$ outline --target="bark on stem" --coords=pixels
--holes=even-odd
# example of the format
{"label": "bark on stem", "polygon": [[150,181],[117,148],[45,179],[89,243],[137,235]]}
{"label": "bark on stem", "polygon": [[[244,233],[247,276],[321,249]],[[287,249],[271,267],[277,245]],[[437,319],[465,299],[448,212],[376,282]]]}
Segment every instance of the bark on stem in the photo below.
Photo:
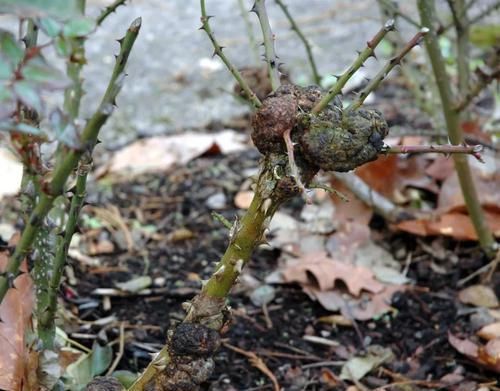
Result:
{"label": "bark on stem", "polygon": [[393,154],[427,153],[457,154],[469,154],[473,156],[480,161],[482,160],[480,153],[483,149],[483,145],[475,145],[471,146],[463,145],[417,145],[415,146],[396,146],[384,148],[380,153]]}
{"label": "bark on stem", "polygon": [[[3,299],[11,282],[17,275],[21,262],[30,251],[34,239],[44,219],[52,207],[56,197],[63,194],[66,181],[76,167],[85,150],[70,150],[55,168],[50,182],[43,185],[43,191],[37,204],[32,212],[14,252],[10,258],[5,271],[0,274],[0,303]],[[82,133],[81,140],[89,152],[96,144],[99,131],[112,113],[116,97],[121,89],[125,66],[141,25],[141,19],[137,18],[130,26],[123,40],[120,41],[120,52],[117,58],[107,89],[97,110],[87,123]]]}
{"label": "bark on stem", "polygon": [[116,11],[116,10],[119,6],[124,5],[127,0],[115,0],[113,3],[106,7],[105,8],[97,18],[96,23],[98,26],[102,24],[105,19],[112,13]]}
{"label": "bark on stem", "polygon": [[[432,67],[436,83],[438,88],[449,137],[452,144],[457,145],[463,144],[463,134],[460,126],[458,113],[453,108],[453,98],[451,88],[451,83],[445,69],[445,65],[437,39],[436,33],[433,25],[434,21],[435,9],[433,0],[418,0],[417,3],[422,24],[428,28],[429,32],[424,39]],[[468,211],[478,237],[481,246],[486,253],[491,254],[493,250],[495,243],[493,236],[485,220],[482,208],[479,202],[472,175],[466,156],[462,154],[454,154],[453,157],[461,188]]]}

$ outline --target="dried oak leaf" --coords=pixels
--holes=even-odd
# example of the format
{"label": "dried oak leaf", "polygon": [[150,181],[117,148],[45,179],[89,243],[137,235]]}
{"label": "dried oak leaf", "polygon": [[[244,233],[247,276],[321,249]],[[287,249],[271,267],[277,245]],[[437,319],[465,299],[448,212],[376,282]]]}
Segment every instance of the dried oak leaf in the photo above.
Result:
{"label": "dried oak leaf", "polygon": [[448,337],[449,343],[459,352],[478,364],[486,368],[495,372],[500,373],[500,338],[492,339],[485,345],[479,345],[467,339],[460,339],[449,332]]}
{"label": "dried oak leaf", "polygon": [[[0,389],[9,391],[20,390],[22,386],[27,364],[28,353],[26,352],[25,333],[27,327],[30,321],[34,302],[33,297],[33,283],[27,271],[25,262],[24,261],[21,269],[24,273],[17,277],[14,282],[15,289],[9,289],[5,297],[0,305],[0,347]],[[6,252],[0,252],[0,271],[4,270],[8,260],[8,256]]]}
{"label": "dried oak leaf", "polygon": [[371,271],[367,268],[341,262],[331,258],[324,252],[318,252],[305,255],[301,257],[281,270],[284,282],[297,282],[302,285],[311,285],[311,276],[321,292],[334,288],[336,280],[340,280],[344,282],[347,288],[352,295],[357,296],[364,290],[374,293],[380,292],[384,289],[384,285],[377,281]]}

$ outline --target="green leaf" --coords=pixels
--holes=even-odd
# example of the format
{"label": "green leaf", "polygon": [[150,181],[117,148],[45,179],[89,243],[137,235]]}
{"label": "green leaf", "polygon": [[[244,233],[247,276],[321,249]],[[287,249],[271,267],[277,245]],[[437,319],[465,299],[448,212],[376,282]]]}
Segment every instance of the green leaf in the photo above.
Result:
{"label": "green leaf", "polygon": [[0,80],[7,80],[12,78],[13,74],[14,68],[10,62],[9,62],[4,54],[0,53]]}
{"label": "green leaf", "polygon": [[14,36],[9,32],[4,30],[0,30],[0,52],[6,56],[6,57],[11,63],[15,67],[17,67],[19,63],[20,63],[24,56],[24,51],[18,43]]}
{"label": "green leaf", "polygon": [[37,24],[41,30],[45,32],[49,37],[55,37],[62,31],[62,27],[61,23],[54,19],[49,17],[45,18],[40,18],[37,22]]}
{"label": "green leaf", "polygon": [[64,26],[63,31],[63,35],[67,37],[72,38],[82,37],[87,35],[94,31],[96,27],[96,23],[93,19],[87,18],[79,18],[70,21]]}
{"label": "green leaf", "polygon": [[132,385],[136,380],[138,376],[138,374],[127,370],[117,370],[112,373],[112,376],[116,378],[122,385],[123,387],[127,388],[127,389],[131,387]]}
{"label": "green leaf", "polygon": [[45,17],[49,16],[61,20],[66,20],[82,14],[79,9],[77,0],[0,0],[0,13],[6,13],[15,14],[20,17],[27,18]]}
{"label": "green leaf", "polygon": [[5,119],[11,117],[12,113],[16,110],[16,100],[15,95],[9,86],[5,83],[0,82],[0,120]]}
{"label": "green leaf", "polygon": [[38,56],[31,59],[22,67],[21,74],[26,80],[34,82],[38,84],[43,88],[50,89],[60,89],[68,87],[70,85],[70,81],[62,72],[48,64],[46,60],[41,56]]}
{"label": "green leaf", "polygon": [[50,114],[49,118],[54,135],[55,139],[67,146],[73,149],[82,149],[81,137],[76,126],[73,121],[60,110],[56,109]]}
{"label": "green leaf", "polygon": [[19,132],[32,135],[38,136],[42,135],[42,133],[40,129],[24,123],[15,124],[12,120],[7,120],[5,121],[0,121],[0,131],[13,132]]}
{"label": "green leaf", "polygon": [[69,40],[62,36],[59,36],[55,38],[54,45],[56,51],[58,55],[64,57],[68,57],[71,53],[72,50],[71,43]]}
{"label": "green leaf", "polygon": [[99,375],[105,372],[111,363],[112,362],[113,354],[112,348],[108,345],[104,346],[100,346],[98,343],[94,343],[93,348],[92,355],[91,353],[92,359],[92,363],[91,367],[92,373],[92,377]]}
{"label": "green leaf", "polygon": [[18,80],[13,85],[13,89],[18,99],[19,99],[27,106],[33,109],[39,113],[43,111],[43,105],[41,97],[36,85],[32,82],[22,80]]}

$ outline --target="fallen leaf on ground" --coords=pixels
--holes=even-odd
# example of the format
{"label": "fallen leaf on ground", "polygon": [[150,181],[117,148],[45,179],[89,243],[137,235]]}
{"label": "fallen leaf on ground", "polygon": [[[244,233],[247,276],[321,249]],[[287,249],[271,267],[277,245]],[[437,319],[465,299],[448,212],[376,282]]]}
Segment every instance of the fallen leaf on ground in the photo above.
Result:
{"label": "fallen leaf on ground", "polygon": [[493,289],[487,286],[483,285],[473,285],[461,290],[458,295],[460,301],[465,304],[470,304],[479,307],[493,308],[499,306],[499,301]]}
{"label": "fallen leaf on ground", "polygon": [[13,154],[6,149],[0,146],[0,171],[2,174],[2,179],[0,185],[0,200],[6,196],[13,195],[17,194],[20,189],[21,182],[23,170],[22,164],[17,160]]}
{"label": "fallen leaf on ground", "polygon": [[341,380],[354,380],[358,381],[371,371],[381,365],[391,361],[394,359],[394,354],[390,349],[377,345],[372,345],[367,348],[367,354],[363,356],[357,356],[350,359],[348,361],[342,368],[340,376]]}
{"label": "fallen leaf on ground", "polygon": [[376,280],[372,272],[367,268],[344,263],[331,258],[324,252],[318,252],[305,255],[294,261],[289,263],[286,267],[281,270],[284,282],[297,282],[303,285],[310,285],[312,276],[322,292],[335,287],[335,280],[342,280],[351,294],[358,296],[362,290],[369,291],[375,293],[382,291],[385,286]]}
{"label": "fallen leaf on ground", "polygon": [[498,373],[500,373],[500,339],[492,339],[485,345],[478,345],[467,339],[460,339],[449,332],[448,338],[449,343],[459,352],[480,365]]}
{"label": "fallen leaf on ground", "polygon": [[496,339],[500,339],[500,322],[497,322],[490,324],[483,327],[477,332],[477,335],[482,338],[488,340]]}
{"label": "fallen leaf on ground", "polygon": [[104,167],[98,171],[98,176],[113,174],[128,180],[133,176],[149,172],[159,172],[167,170],[175,165],[182,165],[207,152],[219,152],[224,154],[241,151],[248,148],[246,135],[230,130],[226,130],[216,133],[206,134],[198,132],[185,132],[179,135],[151,137],[137,141],[116,152],[110,162]]}
{"label": "fallen leaf on ground", "polygon": [[[407,232],[421,236],[435,236],[440,235],[453,237],[458,240],[477,240],[477,236],[469,216],[458,212],[444,214],[433,219],[425,219],[409,220],[398,223],[394,227],[402,231]],[[485,210],[485,217],[488,224],[495,237],[500,237],[500,213],[495,213]]]}
{"label": "fallen leaf on ground", "polygon": [[[9,391],[13,390],[20,391],[26,367],[27,356],[25,338],[25,333],[30,321],[34,303],[33,290],[33,284],[30,276],[27,272],[26,264],[24,261],[21,269],[24,273],[19,276],[15,279],[14,284],[16,289],[9,289],[5,297],[0,305],[0,347],[0,389]],[[0,271],[4,270],[8,260],[7,252],[0,252]]]}

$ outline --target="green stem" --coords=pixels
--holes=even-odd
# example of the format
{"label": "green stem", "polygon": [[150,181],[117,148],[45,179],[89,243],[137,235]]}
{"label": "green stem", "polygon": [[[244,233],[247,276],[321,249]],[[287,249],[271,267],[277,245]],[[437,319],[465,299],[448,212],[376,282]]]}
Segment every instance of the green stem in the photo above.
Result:
{"label": "green stem", "polygon": [[265,0],[255,0],[255,2],[252,11],[256,13],[258,17],[262,32],[265,51],[265,59],[267,64],[272,90],[275,91],[280,85],[279,65],[274,46],[274,38],[269,21],[265,4]]}
{"label": "green stem", "polygon": [[[226,299],[231,289],[236,282],[243,268],[249,260],[255,248],[260,244],[265,242],[265,232],[274,214],[280,205],[287,199],[297,194],[297,191],[286,190],[287,186],[282,186],[287,179],[286,175],[288,159],[286,155],[278,155],[270,154],[265,157],[262,163],[262,167],[257,184],[254,197],[249,208],[241,220],[235,222],[230,232],[229,244],[224,255],[217,265],[213,274],[203,287],[201,292],[188,304],[187,314],[183,322],[200,323],[208,327],[219,331],[224,325],[224,313],[226,309]],[[149,385],[164,369],[172,359],[168,343],[155,357],[146,369],[128,391],[142,391],[149,389]],[[304,178],[305,182],[312,178]],[[278,178],[277,172],[281,172]],[[292,184],[293,180],[287,183]]]}
{"label": "green stem", "polygon": [[[436,84],[438,88],[450,142],[455,145],[459,145],[463,143],[463,134],[460,127],[459,116],[457,112],[453,107],[453,99],[450,80],[446,72],[444,60],[442,56],[433,23],[434,23],[435,8],[433,0],[419,0],[417,2],[422,25],[427,27],[429,31],[425,38],[426,48],[431,62]],[[468,162],[467,157],[461,154],[453,155],[455,166],[466,205],[481,246],[490,255],[495,243],[493,236],[486,222],[477,194]]]}
{"label": "green stem", "polygon": [[311,46],[309,41],[303,33],[299,27],[290,13],[287,6],[283,2],[282,0],[275,0],[278,5],[282,10],[289,22],[293,31],[295,32],[304,45],[311,68],[313,75],[313,79],[315,84],[320,85],[321,81],[321,77],[318,71],[316,63],[313,55]]}
{"label": "green stem", "polygon": [[209,20],[211,16],[207,16],[205,2],[205,0],[200,0],[201,18],[202,25],[200,29],[205,31],[209,38],[214,48],[214,55],[220,56],[219,57],[236,80],[245,93],[247,98],[252,104],[256,108],[260,107],[262,104],[256,95],[251,89],[241,74],[225,55],[223,52],[223,47],[217,42],[209,24]]}
{"label": "green stem", "polygon": [[386,35],[386,34],[394,29],[394,21],[390,19],[376,34],[371,40],[367,42],[367,46],[358,56],[349,68],[340,76],[336,82],[316,105],[311,112],[316,115],[326,108],[330,101],[334,99],[338,95],[342,93],[342,89],[349,80],[363,65],[368,58],[374,55],[374,50]]}
{"label": "green stem", "polygon": [[[32,213],[27,224],[24,229],[18,244],[7,265],[5,272],[0,275],[0,302],[2,301],[9,287],[9,279],[17,275],[21,262],[30,251],[34,239],[43,221],[53,205],[54,199],[59,195],[63,194],[65,183],[77,165],[85,150],[71,150],[56,166],[53,172],[51,181],[45,185],[39,200]],[[81,136],[82,143],[87,146],[87,151],[91,151],[96,144],[99,131],[112,113],[116,97],[121,89],[125,66],[129,55],[139,31],[142,19],[138,18],[130,26],[124,38],[120,42],[120,52],[116,60],[112,75],[105,93],[97,110],[90,119],[84,129]]]}
{"label": "green stem", "polygon": [[112,13],[116,11],[116,10],[119,6],[124,5],[127,0],[115,0],[113,3],[106,7],[96,19],[96,23],[98,26],[102,24],[105,19]]}
{"label": "green stem", "polygon": [[[500,1],[498,1],[491,4],[485,8],[478,14],[474,16],[469,19],[469,25],[473,25],[480,21],[484,18],[491,14],[492,14],[492,12],[499,8],[500,8]],[[440,35],[445,33],[456,24],[452,21],[441,29],[440,28],[439,35]],[[467,5],[465,6],[465,10],[467,10],[472,6],[473,2],[472,1]]]}
{"label": "green stem", "polygon": [[428,31],[426,28],[422,28],[405,46],[398,54],[385,64],[385,65],[360,93],[357,99],[346,108],[346,111],[353,111],[359,108],[363,103],[370,93],[377,89],[380,83],[384,80],[394,67],[400,64],[402,60],[411,50],[413,48],[419,44]]}
{"label": "green stem", "polygon": [[58,238],[51,276],[48,286],[48,306],[42,313],[38,320],[38,335],[43,342],[46,349],[52,349],[55,335],[55,325],[54,321],[57,308],[57,296],[71,240],[76,229],[80,211],[83,205],[86,193],[86,183],[89,166],[77,172],[77,177],[75,191],[71,201],[70,209],[68,215],[68,220],[66,224],[63,236]]}
{"label": "green stem", "polygon": [[257,45],[252,25],[250,21],[247,9],[245,7],[243,0],[238,0],[238,5],[240,9],[240,12],[245,24],[249,41],[249,45],[251,49],[253,56],[255,64],[259,64],[260,60],[258,49],[258,45]]}

